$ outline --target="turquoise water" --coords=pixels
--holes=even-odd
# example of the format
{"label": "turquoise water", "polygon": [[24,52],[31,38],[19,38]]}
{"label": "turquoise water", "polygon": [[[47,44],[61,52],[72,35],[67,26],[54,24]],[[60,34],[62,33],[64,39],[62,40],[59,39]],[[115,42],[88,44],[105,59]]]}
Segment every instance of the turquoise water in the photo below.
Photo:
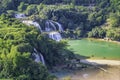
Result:
{"label": "turquoise water", "polygon": [[81,40],[69,40],[68,43],[70,46],[68,47],[71,51],[72,50],[77,54],[83,55],[84,56],[88,56],[92,58],[96,58],[109,59],[119,59],[120,61],[120,44],[110,42],[102,41],[95,40],[91,39],[83,39]]}

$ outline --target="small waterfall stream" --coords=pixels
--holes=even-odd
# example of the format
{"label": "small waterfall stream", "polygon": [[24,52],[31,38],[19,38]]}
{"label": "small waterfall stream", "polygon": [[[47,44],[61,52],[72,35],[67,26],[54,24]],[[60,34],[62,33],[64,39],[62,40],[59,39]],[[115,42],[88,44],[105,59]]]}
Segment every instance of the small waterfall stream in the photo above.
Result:
{"label": "small waterfall stream", "polygon": [[45,65],[45,61],[43,55],[40,53],[34,48],[34,51],[33,56],[35,56],[35,62],[40,62],[44,65]]}
{"label": "small waterfall stream", "polygon": [[41,25],[40,27],[39,23],[36,22],[31,20],[23,20],[22,22],[27,25],[29,26],[32,25],[36,27],[41,31],[39,32],[42,32]]}
{"label": "small waterfall stream", "polygon": [[58,26],[59,27],[59,31],[62,32],[64,31],[61,24],[57,22],[51,20],[51,22],[52,22]]}

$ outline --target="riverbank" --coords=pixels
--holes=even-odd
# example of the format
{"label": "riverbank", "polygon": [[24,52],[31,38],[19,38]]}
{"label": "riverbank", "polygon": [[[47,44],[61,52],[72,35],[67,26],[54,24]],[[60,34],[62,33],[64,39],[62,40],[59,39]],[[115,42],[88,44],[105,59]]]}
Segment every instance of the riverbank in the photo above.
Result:
{"label": "riverbank", "polygon": [[[104,68],[107,72],[104,71],[97,68],[91,67],[87,68],[83,70],[79,70],[75,72],[73,73],[75,74],[65,77],[70,79],[73,80],[120,80],[120,75],[119,77],[120,70],[119,66],[111,66],[107,67],[103,66],[102,68]],[[61,80],[65,80],[65,78],[60,78],[62,79],[58,79]]]}
{"label": "riverbank", "polygon": [[83,65],[86,65],[86,67],[76,68],[69,69],[68,67],[61,69],[63,68],[59,69],[61,68],[57,68],[58,71],[54,72],[53,74],[58,77],[58,80],[119,80],[120,78],[119,74],[120,72],[120,66],[119,68],[120,64],[120,61],[114,60],[98,60],[86,59],[82,59],[79,64],[81,65],[85,64]]}
{"label": "riverbank", "polygon": [[83,59],[79,61],[82,63],[94,65],[105,65],[116,66],[120,66],[120,60],[101,60],[103,59],[99,60],[89,59]]}
{"label": "riverbank", "polygon": [[[119,77],[120,71],[120,65],[119,48],[120,46],[116,44],[119,44],[120,44],[120,42],[114,41],[107,41],[103,39],[86,38],[85,37],[85,41],[84,39],[78,40],[73,40],[69,41],[69,43],[72,47],[68,48],[72,50],[76,53],[76,54],[81,56],[82,55],[87,56],[90,58],[88,59],[81,59],[80,57],[81,61],[80,59],[80,64],[86,64],[86,67],[82,67],[78,69],[74,68],[76,69],[73,70],[66,68],[68,70],[61,69],[61,71],[56,73],[55,73],[58,78],[58,80],[120,80],[120,75]],[[112,58],[114,54],[115,57],[115,53],[118,53],[115,58]],[[113,44],[114,42],[115,44]],[[89,40],[86,40],[87,39]],[[110,42],[112,43],[109,43]]]}
{"label": "riverbank", "polygon": [[90,40],[102,41],[109,42],[113,43],[120,44],[120,41],[115,41],[106,39],[94,38],[84,38]]}

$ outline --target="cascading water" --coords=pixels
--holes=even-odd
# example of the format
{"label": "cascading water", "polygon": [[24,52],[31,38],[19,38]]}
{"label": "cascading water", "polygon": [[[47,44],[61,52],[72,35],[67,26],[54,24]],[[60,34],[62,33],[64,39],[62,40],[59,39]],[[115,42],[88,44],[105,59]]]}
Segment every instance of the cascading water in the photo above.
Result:
{"label": "cascading water", "polygon": [[50,21],[49,22],[53,28],[55,32],[57,30],[54,24]]}
{"label": "cascading water", "polygon": [[45,30],[46,32],[55,31],[57,30],[55,25],[49,20],[47,22],[46,20],[45,26]]}
{"label": "cascading water", "polygon": [[[62,32],[64,31],[61,24],[59,23],[54,21],[56,21],[48,20],[46,21],[46,23],[45,23],[45,32],[48,32],[49,38],[53,39],[53,40],[60,41],[62,39],[61,34],[59,32]],[[24,20],[22,21],[25,24],[29,26],[32,25],[36,27],[40,30],[40,32],[43,32],[40,25],[39,25],[39,23],[36,22],[31,20]],[[26,18],[25,14],[15,14],[15,18]],[[58,31],[60,31],[58,32]],[[58,30],[57,30],[58,29]]]}
{"label": "cascading water", "polygon": [[[29,26],[32,25],[36,27],[41,31],[39,32],[43,32],[44,31],[48,33],[49,37],[50,38],[56,41],[58,41],[62,40],[62,37],[60,33],[58,32],[63,32],[64,31],[61,24],[57,22],[50,20],[46,21],[45,26],[45,30],[42,30],[41,25],[40,27],[39,23],[36,22],[31,20],[22,20],[22,24],[23,23]],[[35,62],[40,62],[44,65],[45,65],[45,61],[43,55],[40,53],[34,48],[34,51],[33,55],[35,58]],[[19,19],[23,18],[22,19],[26,18],[25,14],[15,14],[15,18]]]}
{"label": "cascading water", "polygon": [[40,62],[44,65],[45,65],[45,61],[43,55],[40,53],[34,48],[34,51],[33,56],[35,56],[35,62]]}
{"label": "cascading water", "polygon": [[60,33],[58,32],[50,32],[49,34],[49,38],[50,38],[56,41],[60,41],[62,38]]}
{"label": "cascading water", "polygon": [[52,22],[58,26],[59,27],[59,31],[62,32],[64,31],[61,24],[57,22],[53,21],[50,22]]}
{"label": "cascading water", "polygon": [[49,23],[50,22],[46,21],[45,26],[45,31],[47,32],[51,31],[51,29],[49,25]]}
{"label": "cascading water", "polygon": [[42,31],[41,26],[39,25],[40,24],[34,21],[28,20],[23,20],[22,22],[29,26],[32,25],[36,27],[40,30],[41,33]]}
{"label": "cascading water", "polygon": [[[46,21],[46,23],[45,23],[46,25],[45,25],[45,30],[46,32],[49,32],[48,36],[49,35],[49,38],[50,38],[56,41],[60,41],[62,38],[61,34],[58,31],[63,32],[63,28],[62,28],[62,25],[59,23],[51,20]],[[58,28],[57,27],[58,27]],[[58,30],[57,30],[58,29]]]}
{"label": "cascading water", "polygon": [[[36,27],[40,30],[40,32],[46,31],[45,32],[48,32],[49,38],[53,39],[53,40],[60,41],[62,39],[61,34],[59,32],[63,32],[64,30],[63,30],[62,25],[59,23],[54,21],[56,21],[48,20],[45,22],[45,30],[42,30],[41,26],[39,25],[40,24],[34,21],[31,20],[24,20],[22,21],[25,24],[29,26],[32,25]],[[15,14],[15,18],[26,18],[25,14]],[[58,31],[60,31],[58,32]]]}

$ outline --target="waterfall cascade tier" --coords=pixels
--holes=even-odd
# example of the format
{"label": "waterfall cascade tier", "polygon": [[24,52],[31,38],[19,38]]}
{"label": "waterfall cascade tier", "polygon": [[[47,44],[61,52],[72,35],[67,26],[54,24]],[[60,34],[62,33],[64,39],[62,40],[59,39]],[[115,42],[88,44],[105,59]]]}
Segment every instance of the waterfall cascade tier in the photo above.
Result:
{"label": "waterfall cascade tier", "polygon": [[49,21],[46,21],[45,26],[45,31],[47,32],[54,31],[58,31],[63,32],[64,31],[61,24],[57,22],[51,20],[47,20]]}
{"label": "waterfall cascade tier", "polygon": [[[46,21],[46,23],[45,23],[45,31],[48,32],[49,38],[53,39],[53,40],[58,41],[62,40],[62,37],[61,34],[59,32],[63,32],[64,30],[63,30],[62,25],[60,23],[51,20]],[[58,31],[60,31],[58,32]]]}
{"label": "waterfall cascade tier", "polygon": [[58,32],[50,32],[49,34],[49,38],[50,38],[56,41],[60,41],[62,38],[60,33]]}
{"label": "waterfall cascade tier", "polygon": [[35,56],[35,62],[40,62],[44,65],[45,65],[45,61],[43,55],[40,53],[34,48],[34,51],[33,56]]}
{"label": "waterfall cascade tier", "polygon": [[40,24],[34,21],[28,20],[23,20],[22,22],[27,25],[29,26],[32,25],[36,27],[40,30],[41,33],[42,31],[41,26],[39,25]]}
{"label": "waterfall cascade tier", "polygon": [[63,32],[64,31],[61,24],[57,22],[50,20],[52,23],[57,25],[60,32]]}
{"label": "waterfall cascade tier", "polygon": [[46,32],[55,31],[57,30],[55,25],[50,21],[46,21],[45,26],[45,30]]}
{"label": "waterfall cascade tier", "polygon": [[[29,26],[32,25],[36,27],[41,31],[39,32],[43,32],[43,31],[48,33],[49,37],[50,38],[57,41],[60,41],[62,38],[61,34],[58,32],[63,32],[64,31],[61,24],[57,22],[51,20],[47,20],[45,23],[44,29],[42,29],[38,22],[30,20],[22,20],[22,24],[23,23]],[[15,18],[26,18],[25,14],[15,14]]]}

